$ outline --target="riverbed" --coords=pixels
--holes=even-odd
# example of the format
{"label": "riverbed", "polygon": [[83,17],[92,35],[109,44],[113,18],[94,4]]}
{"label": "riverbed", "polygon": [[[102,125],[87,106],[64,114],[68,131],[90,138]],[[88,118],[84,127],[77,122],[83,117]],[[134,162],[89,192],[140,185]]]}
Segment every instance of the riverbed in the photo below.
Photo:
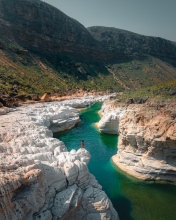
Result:
{"label": "riverbed", "polygon": [[69,151],[72,149],[79,149],[80,147],[81,140],[84,140],[86,149],[90,152],[91,156],[90,162],[88,166],[91,173],[94,174],[101,186],[102,184],[103,189],[112,201],[114,207],[117,211],[121,220],[176,220],[176,186],[170,184],[139,181],[127,175],[121,171],[112,163],[111,158],[117,151],[117,145],[118,137],[115,135],[100,134],[94,124],[100,120],[100,117],[97,112],[101,107],[102,103],[97,103],[87,109],[81,111],[80,114],[81,122],[76,127],[71,130],[63,132],[58,134],[54,134],[54,137],[63,141]]}

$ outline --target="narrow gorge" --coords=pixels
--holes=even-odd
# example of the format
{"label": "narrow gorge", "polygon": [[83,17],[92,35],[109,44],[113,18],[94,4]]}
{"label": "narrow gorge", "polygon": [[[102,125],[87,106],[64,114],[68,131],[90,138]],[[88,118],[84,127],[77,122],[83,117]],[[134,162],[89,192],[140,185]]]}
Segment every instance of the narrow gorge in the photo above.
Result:
{"label": "narrow gorge", "polygon": [[137,178],[145,180],[161,180],[175,182],[176,180],[176,106],[174,102],[169,101],[155,100],[140,104],[126,104],[117,101],[112,101],[106,102],[102,108],[101,113],[104,115],[97,125],[102,133],[111,133],[119,134],[118,149],[117,154],[112,157],[113,162],[121,169],[127,173]]}
{"label": "narrow gorge", "polygon": [[[175,220],[176,210],[175,211],[176,196],[175,198],[176,190],[176,185],[164,182],[160,183],[156,181],[145,181],[135,178],[134,178],[122,171],[112,162],[111,157],[117,153],[117,148],[118,136],[115,134],[108,134],[99,132],[96,126],[101,117],[97,112],[101,109],[102,115],[105,108],[110,104],[109,109],[101,120],[101,123],[106,118],[105,115],[109,118],[106,122],[106,132],[111,129],[114,132],[117,128],[117,123],[114,121],[116,117],[113,109],[115,107],[113,101],[109,102],[106,101],[101,108],[102,103],[97,103],[86,109],[80,111],[81,122],[77,126],[70,130],[54,134],[54,137],[64,142],[70,151],[73,149],[79,150],[80,146],[80,141],[85,140],[85,148],[91,153],[91,159],[88,165],[90,171],[96,178],[112,202],[114,207],[118,213],[120,219],[125,220],[133,220],[164,219]],[[113,117],[108,116],[108,111]],[[122,110],[120,114],[124,114]],[[114,114],[113,115],[111,110],[113,110]]]}
{"label": "narrow gorge", "polygon": [[102,100],[102,97],[91,97],[75,100],[77,99],[60,102],[46,103],[42,103],[31,105],[26,105],[16,108],[0,108],[0,115],[1,124],[0,131],[0,156],[1,162],[0,170],[1,174],[0,179],[0,202],[1,206],[0,217],[1,220],[10,220],[33,219],[37,220],[66,219],[73,219],[78,220],[87,219],[118,219],[118,216],[106,194],[93,175],[89,173],[87,166],[91,157],[89,153],[86,149],[81,149],[68,151],[64,143],[54,138],[52,131],[57,132],[72,128],[80,121],[78,110],[72,107],[86,107],[98,100]]}
{"label": "narrow gorge", "polygon": [[[108,3],[103,13],[106,23],[97,24],[99,19],[94,19],[93,12],[97,16],[103,4],[97,5],[93,2],[92,8],[87,7],[90,3],[80,1],[77,7],[76,1],[62,2],[70,10],[86,19],[87,14],[92,17],[94,26],[86,27],[70,15],[51,5],[55,1],[44,0],[0,0],[0,220],[172,220],[176,220],[176,70],[176,41],[169,40],[159,37],[149,36],[149,32],[141,32],[143,28],[147,30],[141,19],[143,15],[142,9],[146,9],[146,17],[153,11],[155,16],[154,4],[146,3],[150,5],[151,11],[143,6],[138,10],[139,4],[123,4],[127,7],[123,14],[130,23],[129,16],[134,5],[140,15],[137,19],[142,26],[137,33],[131,32],[133,25],[129,25],[131,31],[120,29],[126,27],[119,24],[126,19],[112,19],[117,22],[115,27],[108,27],[104,26],[113,15],[119,15],[120,3],[116,8]],[[84,148],[79,145],[83,139],[85,144]],[[150,19],[150,27],[155,22]],[[55,0],[60,8],[61,2]],[[156,7],[158,12],[158,3]],[[167,33],[166,29],[162,30]]]}

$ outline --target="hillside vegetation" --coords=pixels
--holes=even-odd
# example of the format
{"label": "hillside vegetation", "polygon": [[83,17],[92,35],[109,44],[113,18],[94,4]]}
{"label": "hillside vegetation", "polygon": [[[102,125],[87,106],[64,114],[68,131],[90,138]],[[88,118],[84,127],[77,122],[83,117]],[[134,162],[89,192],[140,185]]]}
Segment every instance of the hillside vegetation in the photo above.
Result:
{"label": "hillside vegetation", "polygon": [[94,26],[96,27],[92,27],[88,28],[88,30],[93,37],[100,43],[103,48],[112,52],[112,57],[118,57],[118,59],[123,61],[128,58],[131,59],[138,57],[142,58],[148,55],[156,57],[171,64],[171,65],[176,66],[176,43],[159,37],[151,37],[138,34],[128,31],[123,30],[116,28],[105,27],[99,26]]}
{"label": "hillside vegetation", "polygon": [[107,91],[114,91],[118,92],[133,89],[138,89],[170,80],[174,80],[175,78],[176,69],[170,65],[154,57],[147,57],[141,61],[136,59],[122,63],[109,64],[104,67],[95,63],[95,65],[78,62],[71,62],[61,61],[57,66],[53,66],[48,60],[34,54],[15,44],[6,44],[1,40],[0,59],[0,93],[15,93],[19,95],[24,94],[33,96],[33,95],[37,94],[41,95],[46,92],[51,93],[58,93],[62,95],[70,91],[70,93],[80,89],[88,90]]}
{"label": "hillside vegetation", "polygon": [[141,89],[134,91],[126,91],[122,94],[117,96],[117,100],[125,102],[130,104],[134,103],[138,103],[139,104],[151,99],[158,100],[171,100],[172,102],[176,102],[176,80],[175,80],[168,82],[159,84]]}
{"label": "hillside vegetation", "polygon": [[109,91],[120,92],[136,90],[163,83],[176,80],[176,43],[160,38],[148,37],[115,28],[99,27],[91,27],[87,29],[81,24],[54,7],[39,0],[0,0],[0,98],[16,97],[18,98],[25,97],[31,98],[36,95],[40,96],[47,92],[49,93],[61,95],[71,94],[80,90]]}
{"label": "hillside vegetation", "polygon": [[122,88],[121,85],[115,82],[111,83],[112,79],[111,75],[106,68],[99,65],[90,65],[85,63],[75,62],[69,62],[64,60],[59,62],[56,66],[52,65],[48,60],[33,53],[23,48],[16,44],[12,44],[1,40],[0,43],[0,92],[3,93],[12,93],[20,95],[24,94],[32,96],[37,94],[41,95],[46,92],[51,93],[58,93],[62,95],[74,92],[77,90],[82,89],[89,91],[90,90],[98,90],[96,91],[108,90],[112,87],[114,89],[120,90]]}

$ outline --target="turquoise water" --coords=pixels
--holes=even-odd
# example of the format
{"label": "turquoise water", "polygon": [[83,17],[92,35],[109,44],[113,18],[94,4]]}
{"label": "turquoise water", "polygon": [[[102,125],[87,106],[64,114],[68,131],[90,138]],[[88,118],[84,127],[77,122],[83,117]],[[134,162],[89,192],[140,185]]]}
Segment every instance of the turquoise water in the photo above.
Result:
{"label": "turquoise water", "polygon": [[176,185],[164,184],[148,183],[134,179],[121,171],[111,162],[111,158],[117,151],[117,136],[114,135],[100,134],[93,124],[101,119],[97,112],[101,107],[101,103],[97,103],[85,110],[81,111],[81,121],[74,129],[58,134],[54,134],[54,137],[58,138],[63,141],[69,150],[74,149],[79,149],[81,140],[85,140],[85,148],[91,153],[91,159],[88,166],[91,173],[94,174],[99,183],[102,185],[103,189],[112,201],[114,207],[117,211],[121,220],[176,220]]}

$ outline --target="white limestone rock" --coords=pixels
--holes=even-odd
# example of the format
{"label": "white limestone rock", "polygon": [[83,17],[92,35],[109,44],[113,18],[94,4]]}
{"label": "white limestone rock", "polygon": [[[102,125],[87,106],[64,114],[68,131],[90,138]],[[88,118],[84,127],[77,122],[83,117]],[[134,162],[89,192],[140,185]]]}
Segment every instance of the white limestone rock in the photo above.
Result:
{"label": "white limestone rock", "polygon": [[81,161],[86,163],[87,165],[89,163],[91,156],[87,150],[83,148],[80,148],[77,152],[77,154],[80,158]]}
{"label": "white limestone rock", "polygon": [[77,183],[76,181],[77,185],[81,188],[83,188],[87,187],[88,183],[89,185],[90,176],[89,171],[87,167],[86,163],[82,162],[78,160],[76,160],[75,163],[78,168],[78,170]]}
{"label": "white limestone rock", "polygon": [[103,105],[100,111],[99,112],[100,115],[102,115],[101,119],[96,125],[101,133],[115,134],[119,134],[119,123],[120,119],[123,115],[125,112],[125,108],[114,108],[114,106],[108,100],[107,105],[105,102]]}
{"label": "white limestone rock", "polygon": [[119,133],[119,129],[118,124],[119,126],[119,119],[115,112],[111,112],[107,114],[102,117],[100,121],[96,124],[99,129],[100,132],[102,133],[117,134]]}
{"label": "white limestone rock", "polygon": [[[85,191],[84,195],[83,193],[84,202],[82,203],[83,209],[85,209],[87,211],[88,215],[86,218],[87,219],[93,219],[91,218],[98,219],[118,219],[118,217],[115,211],[112,207],[112,205],[111,203],[104,192],[103,191],[98,189],[91,186]],[[112,211],[115,214],[113,215],[112,216]]]}
{"label": "white limestone rock", "polygon": [[79,172],[78,168],[75,163],[71,162],[66,162],[64,165],[64,170],[66,177],[68,181],[68,185],[71,185],[76,182],[78,175],[78,170]]}
{"label": "white limestone rock", "polygon": [[71,186],[61,192],[57,194],[56,195],[54,200],[54,204],[52,208],[52,210],[53,220],[55,220],[59,219],[64,216],[65,213],[68,212],[69,209],[74,196],[78,188],[75,184]]}
{"label": "white limestone rock", "polygon": [[[82,210],[82,204],[84,204],[84,199],[83,195],[87,188],[91,186],[101,191],[101,187],[93,176],[89,172],[87,165],[90,159],[90,153],[85,149],[73,150],[69,152],[63,142],[53,138],[53,132],[68,129],[74,126],[79,120],[79,112],[71,106],[75,103],[77,107],[90,105],[95,101],[92,96],[89,101],[88,98],[71,102],[71,101],[47,103],[40,103],[33,105],[28,105],[12,109],[6,109],[2,116],[0,114],[0,205],[0,219],[5,220],[40,219],[44,220],[57,219],[74,219],[76,215],[79,219],[86,219],[87,211]],[[104,211],[109,217],[109,211],[111,214],[111,219],[118,219],[116,213],[112,207],[107,210],[104,205]],[[99,211],[99,206],[95,206],[94,213]],[[108,201],[107,197],[104,193],[104,201]],[[71,105],[67,106],[68,102]]]}
{"label": "white limestone rock", "polygon": [[131,175],[144,180],[166,180],[176,182],[176,168],[175,164],[176,152],[176,126],[175,111],[176,107],[174,103],[162,103],[161,105],[156,103],[142,104],[138,105],[134,104],[126,106],[118,104],[114,105],[114,102],[106,102],[101,110],[101,114],[104,114],[102,120],[98,123],[103,132],[111,132],[112,128],[109,123],[110,119],[109,115],[120,113],[116,122],[116,127],[119,131],[118,146],[118,151],[116,155],[112,157],[113,162],[124,171]]}

